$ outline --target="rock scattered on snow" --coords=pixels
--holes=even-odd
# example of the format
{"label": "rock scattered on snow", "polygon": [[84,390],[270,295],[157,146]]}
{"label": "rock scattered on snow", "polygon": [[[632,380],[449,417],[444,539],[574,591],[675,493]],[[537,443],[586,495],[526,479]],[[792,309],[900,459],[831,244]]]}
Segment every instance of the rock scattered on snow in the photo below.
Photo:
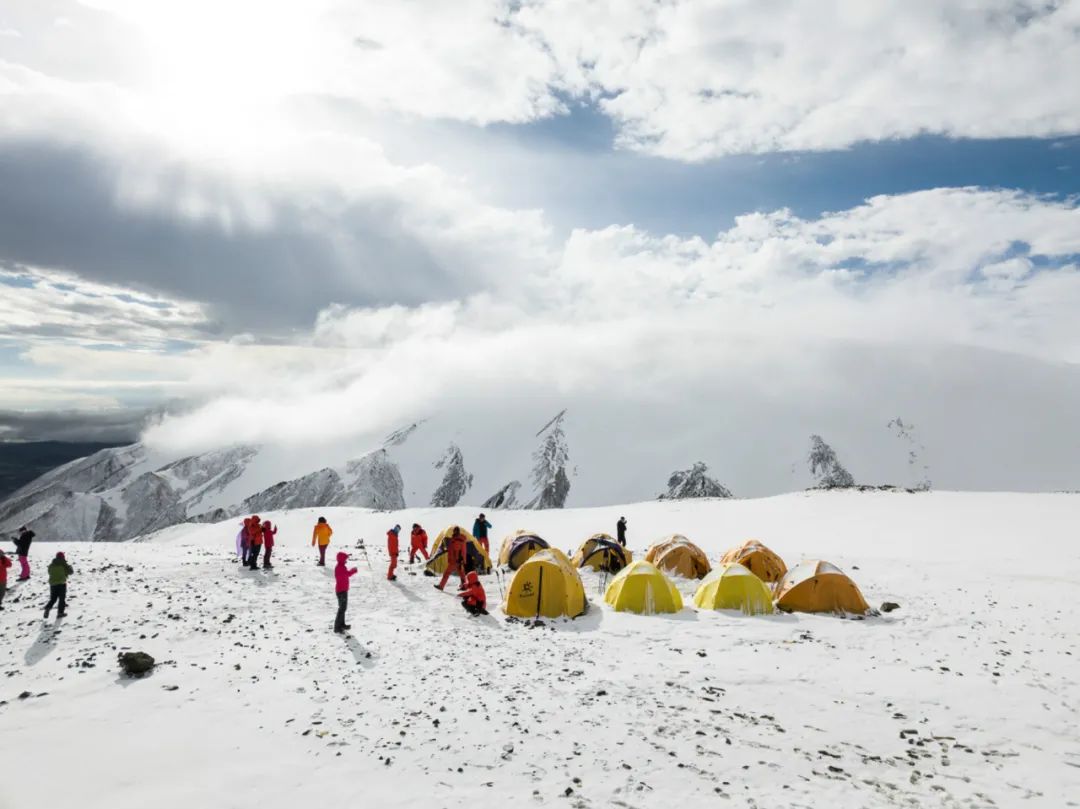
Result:
{"label": "rock scattered on snow", "polygon": [[151,671],[155,665],[155,661],[153,657],[146,653],[142,652],[126,652],[118,654],[118,661],[124,673],[130,677],[136,677],[141,676]]}

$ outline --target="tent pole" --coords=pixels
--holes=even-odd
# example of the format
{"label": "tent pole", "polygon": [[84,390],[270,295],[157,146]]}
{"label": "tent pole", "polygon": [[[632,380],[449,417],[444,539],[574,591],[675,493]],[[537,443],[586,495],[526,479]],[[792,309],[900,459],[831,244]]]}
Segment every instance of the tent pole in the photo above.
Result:
{"label": "tent pole", "polygon": [[540,566],[538,573],[537,600],[536,620],[540,619],[542,600],[542,590],[543,570],[543,566]]}

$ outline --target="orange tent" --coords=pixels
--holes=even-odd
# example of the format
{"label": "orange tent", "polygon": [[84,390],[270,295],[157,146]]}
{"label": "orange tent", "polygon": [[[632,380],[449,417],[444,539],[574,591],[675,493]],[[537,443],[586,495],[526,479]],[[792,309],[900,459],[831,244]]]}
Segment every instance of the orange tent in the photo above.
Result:
{"label": "orange tent", "polygon": [[749,569],[763,581],[769,583],[779,582],[787,572],[787,567],[781,558],[774,552],[756,539],[751,539],[738,546],[727,551],[720,560],[720,564],[731,563],[738,563]]}
{"label": "orange tent", "polygon": [[785,613],[794,611],[813,613],[831,612],[864,615],[869,612],[870,608],[855,583],[837,567],[826,561],[810,560],[801,563],[787,573],[776,589],[776,607]]}

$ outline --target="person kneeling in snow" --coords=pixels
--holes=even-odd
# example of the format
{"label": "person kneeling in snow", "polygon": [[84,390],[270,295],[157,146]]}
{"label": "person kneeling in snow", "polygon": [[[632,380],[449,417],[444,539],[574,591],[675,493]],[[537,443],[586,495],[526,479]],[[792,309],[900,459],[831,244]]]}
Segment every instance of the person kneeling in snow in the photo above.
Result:
{"label": "person kneeling in snow", "polygon": [[341,633],[352,628],[349,624],[345,623],[345,616],[348,600],[348,593],[350,585],[350,578],[357,573],[357,568],[346,568],[346,562],[349,558],[347,553],[340,551],[337,555],[337,565],[335,569],[335,588],[338,604],[338,609],[333,630],[337,633]]}
{"label": "person kneeling in snow", "polygon": [[477,573],[473,571],[468,573],[464,584],[458,594],[462,601],[463,608],[471,615],[487,615],[486,606],[486,595]]}

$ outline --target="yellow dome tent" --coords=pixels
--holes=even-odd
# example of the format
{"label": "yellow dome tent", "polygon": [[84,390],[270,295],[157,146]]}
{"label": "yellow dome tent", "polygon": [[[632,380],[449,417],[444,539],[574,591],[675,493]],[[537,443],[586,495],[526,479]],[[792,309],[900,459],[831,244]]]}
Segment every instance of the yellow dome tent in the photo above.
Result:
{"label": "yellow dome tent", "polygon": [[564,553],[556,549],[537,550],[517,569],[509,585],[503,611],[508,615],[526,618],[543,617],[553,618],[565,616],[573,618],[585,612],[587,605],[584,588],[578,573]]}
{"label": "yellow dome tent", "polygon": [[762,581],[747,568],[737,563],[726,563],[711,572],[700,584],[693,598],[693,602],[699,609],[739,609],[746,615],[772,614],[774,610],[771,591]]}
{"label": "yellow dome tent", "polygon": [[619,612],[632,612],[646,615],[678,612],[684,607],[680,592],[660,570],[649,562],[639,560],[630,564],[617,574],[606,589],[604,601]]}
{"label": "yellow dome tent", "polygon": [[441,575],[447,567],[448,559],[446,552],[446,543],[456,526],[466,538],[466,569],[475,569],[478,574],[484,575],[491,572],[491,561],[487,553],[475,538],[464,527],[451,525],[442,531],[436,539],[432,547],[430,560],[425,567],[425,575]]}
{"label": "yellow dome tent", "polygon": [[632,559],[632,554],[609,535],[605,533],[600,533],[592,536],[581,545],[571,561],[576,568],[589,567],[594,570],[606,570],[613,573],[623,569]]}
{"label": "yellow dome tent", "polygon": [[712,568],[706,555],[701,549],[684,536],[676,534],[658,542],[649,548],[644,559],[669,574],[678,575],[686,578],[700,579],[707,575]]}
{"label": "yellow dome tent", "polygon": [[531,532],[519,530],[507,536],[502,543],[499,555],[499,566],[509,566],[512,570],[516,570],[535,553],[549,547],[548,543],[537,535]]}
{"label": "yellow dome tent", "polygon": [[731,563],[739,563],[748,569],[764,582],[773,583],[780,581],[787,572],[787,568],[783,560],[774,552],[756,539],[751,539],[738,546],[727,551],[720,559],[720,564]]}
{"label": "yellow dome tent", "polygon": [[795,611],[813,613],[832,612],[864,615],[871,610],[855,583],[837,567],[826,561],[810,560],[801,563],[787,573],[776,589],[776,608],[786,612]]}

